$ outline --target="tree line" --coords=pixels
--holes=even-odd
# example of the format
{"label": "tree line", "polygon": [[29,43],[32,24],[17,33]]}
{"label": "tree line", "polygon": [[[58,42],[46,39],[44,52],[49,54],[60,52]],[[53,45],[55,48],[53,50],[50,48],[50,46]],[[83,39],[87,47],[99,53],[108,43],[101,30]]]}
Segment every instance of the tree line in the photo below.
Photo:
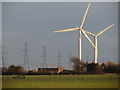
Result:
{"label": "tree line", "polygon": [[120,72],[119,67],[120,69],[120,64],[116,64],[112,62],[110,62],[102,63],[101,65],[97,63],[91,62],[93,63],[86,62],[86,63],[82,61],[80,62],[79,58],[73,57],[69,60],[73,63],[73,69],[79,72],[85,72],[93,74],[109,73],[119,73]]}
{"label": "tree line", "polygon": [[[73,70],[64,70],[59,73],[60,74],[95,74],[110,73],[119,73],[120,71],[119,69],[120,65],[118,64],[114,64],[116,63],[110,62],[102,63],[101,65],[97,63],[91,62],[93,63],[86,62],[86,63],[82,61],[80,62],[79,58],[73,57],[71,57],[70,60],[73,66]],[[44,74],[42,73],[46,74],[43,72],[39,73],[39,72],[30,71],[26,72],[26,70],[20,65],[12,65],[7,68],[3,67],[5,68],[2,68],[2,72],[3,76],[5,74]],[[55,73],[45,73],[48,74],[57,74]]]}

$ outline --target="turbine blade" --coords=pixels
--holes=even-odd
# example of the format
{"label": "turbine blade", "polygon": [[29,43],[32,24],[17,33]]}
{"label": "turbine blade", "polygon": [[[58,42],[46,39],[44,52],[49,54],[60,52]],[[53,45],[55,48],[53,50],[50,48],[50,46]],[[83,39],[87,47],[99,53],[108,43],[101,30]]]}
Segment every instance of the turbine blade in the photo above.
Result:
{"label": "turbine blade", "polygon": [[62,32],[73,31],[80,29],[78,28],[72,28],[70,29],[63,30],[55,31],[52,32]]}
{"label": "turbine blade", "polygon": [[101,32],[96,35],[97,36],[101,35],[101,34],[116,24],[113,24],[111,25],[105,29],[101,31]]}
{"label": "turbine blade", "polygon": [[74,27],[78,28],[80,27],[76,26]]}
{"label": "turbine blade", "polygon": [[88,39],[95,49],[95,46],[92,42],[90,38],[88,36],[84,31],[84,30],[81,29],[86,38]]}
{"label": "turbine blade", "polygon": [[86,16],[90,6],[90,3],[89,3],[86,11],[83,18],[82,23],[80,27],[81,29],[85,21]]}
{"label": "turbine blade", "polygon": [[90,35],[94,36],[96,35],[92,33],[85,30],[83,31],[87,33]]}

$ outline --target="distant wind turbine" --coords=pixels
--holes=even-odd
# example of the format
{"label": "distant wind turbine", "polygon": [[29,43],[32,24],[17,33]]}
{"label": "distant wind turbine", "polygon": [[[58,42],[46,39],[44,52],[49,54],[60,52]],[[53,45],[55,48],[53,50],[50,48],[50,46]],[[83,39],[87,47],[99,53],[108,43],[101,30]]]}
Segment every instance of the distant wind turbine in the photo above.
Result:
{"label": "distant wind turbine", "polygon": [[111,25],[105,29],[101,31],[101,32],[96,35],[92,33],[85,30],[84,31],[90,35],[92,35],[94,38],[94,47],[95,45],[94,50],[94,63],[97,63],[98,53],[98,48],[97,37],[110,28],[116,24],[113,24]]}

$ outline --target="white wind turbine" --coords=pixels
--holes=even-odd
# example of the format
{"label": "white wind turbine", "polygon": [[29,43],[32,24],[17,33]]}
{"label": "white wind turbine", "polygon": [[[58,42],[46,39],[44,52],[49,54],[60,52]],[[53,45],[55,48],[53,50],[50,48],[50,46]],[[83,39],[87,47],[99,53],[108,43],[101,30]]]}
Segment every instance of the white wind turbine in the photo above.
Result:
{"label": "white wind turbine", "polygon": [[[100,33],[97,34],[97,35],[91,33],[92,33],[82,29],[83,25],[85,21],[85,20],[88,10],[90,6],[90,3],[89,4],[83,18],[83,20],[82,20],[82,24],[80,25],[80,27],[78,27],[76,26],[76,28],[66,29],[66,30],[53,31],[53,32],[67,32],[67,31],[75,31],[75,30],[78,30],[79,31],[79,59],[80,59],[80,61],[83,59],[81,58],[81,30],[83,34],[85,35],[86,38],[87,38],[93,46],[94,47],[94,63],[97,63],[97,58],[98,58],[98,45],[97,45],[97,37],[110,28],[115,25],[113,24],[108,27],[106,29],[102,30]],[[87,35],[86,33],[87,33],[93,36],[94,36],[94,45],[91,40]],[[85,32],[87,32],[85,33]]]}
{"label": "white wind turbine", "polygon": [[79,57],[80,63],[82,59],[81,56],[81,30],[82,32],[85,36],[90,42],[93,46],[95,49],[95,46],[85,32],[82,28],[86,18],[86,16],[90,6],[90,3],[89,3],[86,11],[82,20],[82,22],[80,26],[80,27],[75,26],[77,27],[75,28],[73,28],[64,30],[54,31],[52,32],[62,32],[73,31],[78,30],[79,32]]}
{"label": "white wind turbine", "polygon": [[98,53],[98,48],[97,37],[110,28],[116,24],[113,24],[111,25],[105,29],[101,31],[101,32],[96,35],[92,33],[85,30],[84,31],[90,35],[92,35],[94,38],[94,47],[95,45],[94,50],[94,63],[97,63]]}

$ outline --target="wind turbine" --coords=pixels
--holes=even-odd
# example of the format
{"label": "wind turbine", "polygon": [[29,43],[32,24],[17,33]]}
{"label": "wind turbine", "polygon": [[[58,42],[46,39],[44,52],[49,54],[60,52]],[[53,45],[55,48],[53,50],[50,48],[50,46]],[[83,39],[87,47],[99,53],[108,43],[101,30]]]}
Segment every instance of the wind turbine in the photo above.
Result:
{"label": "wind turbine", "polygon": [[113,24],[111,25],[105,29],[101,31],[101,32],[96,35],[92,33],[85,30],[84,31],[90,35],[92,35],[94,38],[94,47],[95,45],[94,50],[94,63],[97,63],[98,53],[98,48],[97,37],[110,28],[116,24]]}
{"label": "wind turbine", "polygon": [[80,26],[80,27],[75,26],[75,28],[68,29],[64,30],[54,31],[52,32],[62,32],[73,31],[78,30],[79,36],[79,57],[80,63],[82,59],[81,54],[81,31],[85,36],[89,41],[90,41],[93,46],[94,47],[95,47],[91,40],[90,39],[82,28],[86,18],[86,16],[88,12],[90,5],[90,3],[89,3],[86,11],[82,20],[82,22]]}

